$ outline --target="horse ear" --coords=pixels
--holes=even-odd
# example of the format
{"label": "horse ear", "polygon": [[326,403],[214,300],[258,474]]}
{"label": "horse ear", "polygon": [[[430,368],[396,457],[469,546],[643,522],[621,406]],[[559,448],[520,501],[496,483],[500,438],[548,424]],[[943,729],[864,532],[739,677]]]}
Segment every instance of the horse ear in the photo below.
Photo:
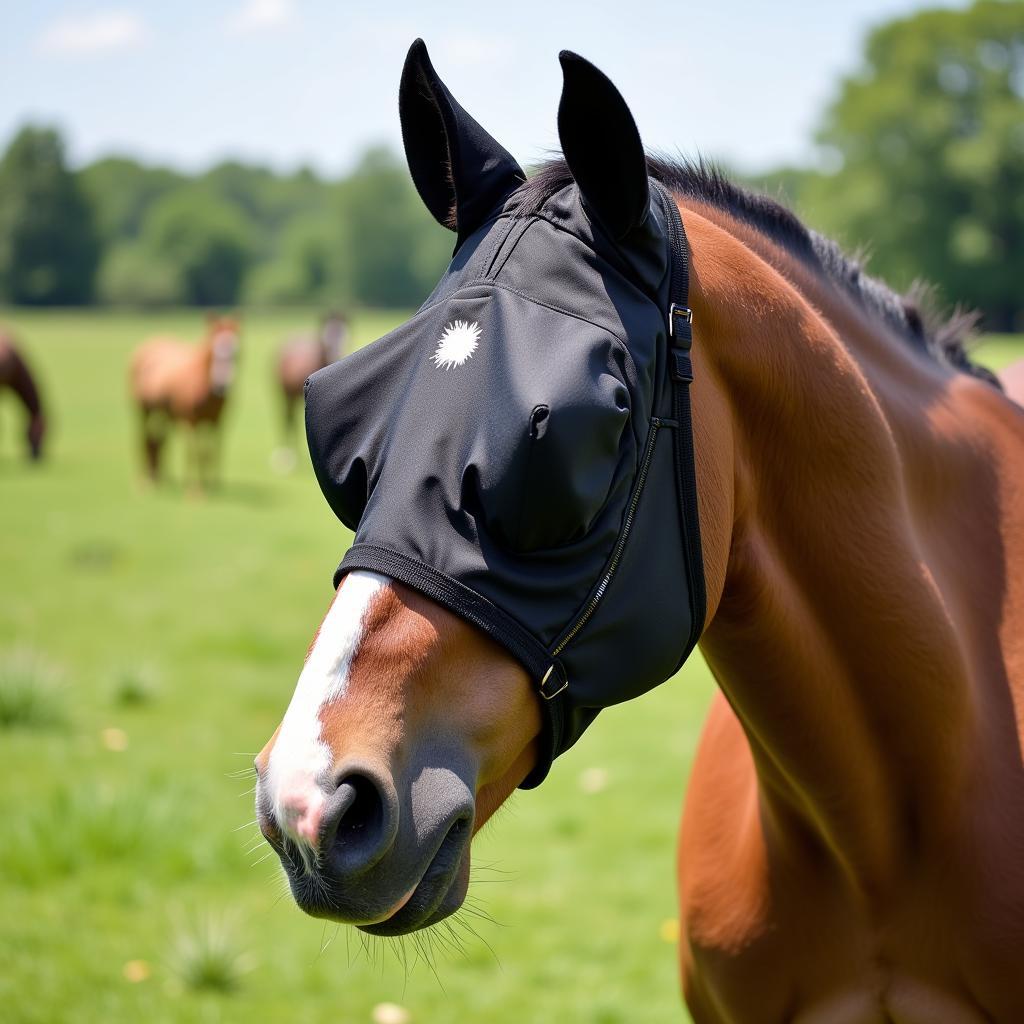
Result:
{"label": "horse ear", "polygon": [[559,56],[563,74],[563,89],[558,112],[558,129],[564,155],[589,211],[616,240],[620,240],[645,220],[649,202],[649,188],[645,153],[635,122],[623,97],[608,77],[587,60],[570,51],[562,51]]}
{"label": "horse ear", "polygon": [[435,72],[423,41],[417,38],[408,52],[400,83],[399,110],[405,152],[414,183],[427,208],[438,222],[457,233],[460,244],[525,180],[525,175],[514,158],[461,107]]}

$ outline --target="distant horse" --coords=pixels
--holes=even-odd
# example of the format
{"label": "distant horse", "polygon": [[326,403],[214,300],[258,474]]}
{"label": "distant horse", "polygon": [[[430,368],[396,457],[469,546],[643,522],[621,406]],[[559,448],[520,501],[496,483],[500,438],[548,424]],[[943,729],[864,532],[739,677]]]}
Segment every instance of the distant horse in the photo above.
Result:
{"label": "distant horse", "polygon": [[348,320],[343,314],[334,312],[324,317],[316,334],[307,333],[291,336],[280,348],[276,366],[277,376],[284,398],[284,440],[290,444],[294,431],[295,411],[302,397],[305,380],[315,371],[336,361],[344,351],[348,335]]}
{"label": "distant horse", "polygon": [[323,318],[317,333],[303,333],[288,338],[280,348],[275,368],[277,381],[283,397],[283,422],[282,445],[274,454],[273,462],[283,470],[290,469],[294,462],[293,448],[295,428],[295,413],[301,403],[305,381],[314,372],[336,361],[345,349],[348,336],[348,320],[342,313],[332,312]]}
{"label": "distant horse", "polygon": [[23,355],[17,349],[11,336],[0,331],[0,391],[9,388],[25,407],[27,418],[25,435],[28,447],[28,455],[34,461],[41,460],[46,429],[46,420],[38,386]]}
{"label": "distant horse", "polygon": [[220,422],[234,376],[239,348],[239,322],[232,317],[210,316],[204,338],[197,346],[168,336],[146,340],[133,353],[130,366],[130,391],[139,411],[145,471],[151,481],[156,482],[160,476],[163,445],[173,424],[178,421],[188,429],[185,475],[186,484],[191,473],[196,489],[203,490],[216,482],[218,471],[218,451]]}
{"label": "distant horse", "polygon": [[[400,105],[407,156],[418,191],[436,218],[458,233],[456,256],[430,301],[402,328],[311,378],[307,430],[318,481],[337,515],[357,533],[281,724],[257,758],[257,819],[304,911],[389,936],[429,926],[460,908],[468,887],[471,839],[519,784],[532,784],[599,711],[673,675],[695,632],[718,687],[694,762],[681,826],[678,865],[683,991],[696,1024],[1017,1024],[1024,1017],[1024,411],[963,354],[961,322],[937,326],[773,200],[752,195],[706,167],[646,159],[630,111],[608,79],[581,58],[564,53],[559,132],[565,156],[526,182],[516,162],[450,96],[417,42],[406,63]],[[646,797],[640,791],[622,830],[638,829]]]}

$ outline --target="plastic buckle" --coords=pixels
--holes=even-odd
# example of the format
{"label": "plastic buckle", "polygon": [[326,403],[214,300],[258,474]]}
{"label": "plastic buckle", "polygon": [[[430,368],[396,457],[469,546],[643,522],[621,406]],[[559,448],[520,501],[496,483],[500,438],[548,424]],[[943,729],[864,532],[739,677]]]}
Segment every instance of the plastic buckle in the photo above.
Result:
{"label": "plastic buckle", "polygon": [[[677,332],[676,328],[677,320],[688,328],[692,325],[693,317],[692,311],[689,307],[677,305],[676,303],[671,303],[669,310],[669,336],[673,338],[677,337]],[[682,336],[686,337],[686,331]]]}
{"label": "plastic buckle", "polygon": [[[540,696],[545,700],[550,700],[562,693],[568,686],[568,679],[558,661],[552,663],[541,680],[539,687]],[[547,685],[553,676],[555,677],[554,682],[561,684],[555,689],[550,691],[546,689]]]}

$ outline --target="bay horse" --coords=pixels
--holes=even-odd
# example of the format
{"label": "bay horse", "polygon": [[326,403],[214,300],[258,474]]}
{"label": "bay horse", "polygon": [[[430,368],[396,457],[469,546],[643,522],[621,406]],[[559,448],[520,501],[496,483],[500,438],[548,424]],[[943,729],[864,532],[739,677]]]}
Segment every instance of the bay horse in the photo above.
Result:
{"label": "bay horse", "polygon": [[305,381],[314,372],[336,361],[345,350],[349,332],[348,319],[341,312],[331,312],[323,317],[316,333],[302,333],[288,338],[280,348],[275,366],[276,379],[283,398],[283,419],[282,448],[278,450],[289,454],[278,459],[281,465],[290,467],[294,457],[290,458],[295,429],[295,413],[301,402]]}
{"label": "bay horse", "polygon": [[[372,934],[402,934],[437,922],[465,898],[472,838],[510,794],[551,757],[546,735],[554,703],[595,713],[606,704],[588,676],[569,673],[552,689],[494,628],[486,594],[500,591],[509,564],[520,569],[519,625],[526,630],[576,556],[578,541],[515,547],[540,509],[539,528],[556,521],[581,485],[609,488],[604,459],[581,442],[564,450],[559,474],[487,476],[496,452],[473,439],[506,437],[514,460],[575,416],[601,434],[613,413],[625,438],[633,383],[653,371],[621,354],[669,345],[673,317],[685,312],[693,347],[668,362],[674,383],[689,376],[705,614],[696,617],[700,648],[718,684],[689,780],[677,849],[683,995],[697,1024],[961,1024],[1024,1021],[1024,414],[964,353],[962,321],[933,322],[772,200],[750,194],[704,166],[646,158],[632,117],[614,85],[583,59],[564,53],[559,129],[564,157],[525,182],[516,162],[454,101],[416,42],[403,74],[403,136],[415,184],[434,216],[459,234],[453,263],[433,296],[409,324],[312,379],[306,421],[318,479],[334,509],[358,531],[282,722],[256,759],[258,825],[280,858],[297,904],[311,915],[351,923]],[[688,301],[640,328],[630,313],[600,350],[585,345],[608,306],[577,304],[572,295],[597,267],[614,305],[640,301],[624,280],[644,265],[656,278],[665,260],[605,265],[631,238],[659,236],[661,189],[681,215],[690,249]],[[523,329],[526,306],[543,327],[557,304],[574,321],[580,348],[599,353],[604,406],[582,385],[575,405],[538,405],[521,427],[509,417],[547,387],[550,346],[577,372],[572,338]],[[628,501],[621,517],[647,516],[625,545],[607,543],[608,565],[653,544],[668,560],[679,543],[674,492],[661,510]],[[641,585],[616,595],[623,617],[640,612],[626,658],[644,659],[653,634],[679,610]],[[358,420],[331,403],[335,385],[372,367],[391,369],[355,382],[371,392]],[[471,373],[494,364],[508,370],[491,381],[495,431],[478,417]],[[454,545],[485,552],[485,570],[432,571]],[[416,433],[392,437],[390,422],[416,413],[433,469],[420,467]],[[453,478],[445,474],[449,449],[464,435],[473,463]],[[444,399],[429,417],[415,398],[429,373]],[[436,499],[452,512],[420,531],[420,504]],[[562,646],[558,630],[541,636],[554,665]],[[565,302],[533,300],[554,279]],[[618,624],[606,618],[591,635],[595,644]],[[687,425],[677,417],[659,425],[674,437]],[[521,378],[523,350],[539,367]],[[452,320],[449,304],[480,311]],[[435,357],[436,328],[449,319]]]}
{"label": "bay horse", "polygon": [[43,453],[43,443],[46,431],[46,419],[39,388],[24,356],[16,346],[12,336],[0,329],[0,390],[9,389],[19,400],[24,407],[27,415],[25,434],[28,456],[33,461],[40,461]]}
{"label": "bay horse", "polygon": [[132,353],[129,378],[131,396],[139,412],[145,472],[152,483],[160,479],[162,449],[172,426],[178,422],[187,428],[188,440],[184,478],[188,485],[190,473],[196,489],[200,491],[216,483],[220,422],[235,373],[239,349],[240,325],[234,317],[212,315],[207,318],[205,335],[198,345],[165,336],[149,338]]}

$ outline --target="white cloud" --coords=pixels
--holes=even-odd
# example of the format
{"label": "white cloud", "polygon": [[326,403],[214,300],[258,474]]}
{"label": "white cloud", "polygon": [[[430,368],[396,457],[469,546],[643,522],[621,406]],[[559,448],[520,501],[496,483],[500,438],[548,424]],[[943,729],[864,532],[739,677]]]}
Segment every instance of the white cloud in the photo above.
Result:
{"label": "white cloud", "polygon": [[37,41],[37,50],[42,53],[61,56],[84,56],[137,48],[145,42],[149,34],[144,22],[136,13],[124,10],[107,10],[79,16],[66,16],[57,19],[46,28]]}
{"label": "white cloud", "polygon": [[295,0],[247,0],[228,20],[227,27],[232,33],[245,34],[270,30],[280,27],[292,21],[295,13]]}

